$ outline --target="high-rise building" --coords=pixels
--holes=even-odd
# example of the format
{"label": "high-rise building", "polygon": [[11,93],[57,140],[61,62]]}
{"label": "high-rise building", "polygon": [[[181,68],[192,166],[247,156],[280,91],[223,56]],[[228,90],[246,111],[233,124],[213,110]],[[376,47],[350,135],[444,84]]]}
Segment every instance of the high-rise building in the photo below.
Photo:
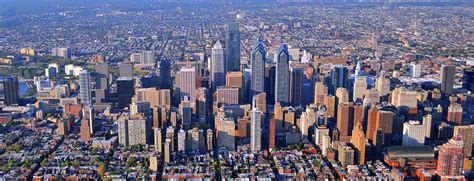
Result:
{"label": "high-rise building", "polygon": [[125,146],[134,145],[143,145],[147,144],[149,139],[151,130],[148,130],[152,127],[151,126],[148,120],[142,116],[133,116],[129,117],[127,116],[123,116],[118,119],[118,127],[119,143]]}
{"label": "high-rise building", "polygon": [[196,100],[195,92],[196,88],[196,75],[195,68],[193,67],[191,68],[180,68],[182,69],[178,72],[179,76],[179,80],[178,85],[180,89],[180,100],[181,100],[186,96],[190,98],[188,99],[193,101]]}
{"label": "high-rise building", "polygon": [[67,59],[71,59],[72,57],[72,52],[71,48],[67,47],[57,47],[52,49],[52,56],[56,56],[61,57]]}
{"label": "high-rise building", "polygon": [[81,104],[86,105],[92,105],[92,90],[90,73],[86,70],[80,71],[79,78],[80,94]]}
{"label": "high-rise building", "polygon": [[251,90],[252,96],[257,94],[262,93],[265,91],[265,82],[264,84],[265,76],[265,60],[266,52],[262,42],[258,38],[257,41],[251,52]]}
{"label": "high-rise building", "polygon": [[186,138],[187,140],[186,135],[187,135],[185,130],[181,129],[180,129],[177,134],[177,151],[180,152],[185,152],[186,148]]}
{"label": "high-rise building", "polygon": [[407,121],[409,122],[405,122],[403,128],[403,138],[402,142],[403,146],[420,146],[424,144],[425,140],[425,130],[424,126],[419,123],[421,122],[415,121]]}
{"label": "high-rise building", "polygon": [[155,128],[153,129],[154,131],[154,142],[155,150],[159,152],[160,153],[164,152],[163,151],[162,138],[162,132],[160,128]]}
{"label": "high-rise building", "polygon": [[263,113],[257,108],[253,108],[252,113],[251,119],[250,134],[250,147],[253,152],[260,151],[262,147],[261,140],[262,137],[261,132],[261,128],[263,120]]}
{"label": "high-rise building", "polygon": [[353,90],[353,101],[356,102],[358,100],[362,101],[366,92],[367,88],[367,82],[366,77],[360,76],[355,78]]}
{"label": "high-rise building", "polygon": [[376,81],[376,85],[375,87],[378,92],[379,90],[380,96],[384,96],[389,94],[390,92],[390,79],[383,76],[379,76]]}
{"label": "high-rise building", "polygon": [[210,74],[211,82],[212,80],[214,86],[222,86],[226,84],[225,80],[226,76],[225,69],[226,69],[225,64],[225,49],[221,42],[222,41],[217,41],[213,46],[211,50],[211,69]]}
{"label": "high-rise building", "polygon": [[462,137],[464,144],[464,153],[465,157],[471,157],[474,150],[473,148],[474,138],[474,125],[468,125],[464,126],[455,126],[454,129],[453,135],[459,135]]}
{"label": "high-rise building", "polygon": [[16,104],[19,104],[19,85],[18,78],[16,77],[7,77],[3,79],[4,92],[5,96],[5,100],[4,104],[8,106]]}
{"label": "high-rise building", "polygon": [[341,66],[334,66],[331,74],[332,82],[331,80],[332,86],[331,84],[330,92],[331,94],[335,94],[335,92],[339,87],[348,88],[349,82],[348,71],[347,67]]}
{"label": "high-rise building", "polygon": [[365,112],[364,106],[360,103],[356,103],[353,105],[354,109],[354,119],[353,117],[354,121],[353,120],[354,124],[354,129],[355,127],[359,122],[362,125],[364,125],[364,110]]}
{"label": "high-rise building", "polygon": [[182,124],[183,125],[190,125],[192,122],[192,118],[193,108],[192,104],[194,104],[194,100],[193,102],[190,101],[188,97],[185,96],[181,102],[179,106],[179,112],[181,116]]}
{"label": "high-rise building", "polygon": [[266,93],[260,93],[255,96],[255,104],[254,106],[264,113],[268,112],[267,111],[266,106],[267,106]]}
{"label": "high-rise building", "polygon": [[323,142],[323,139],[324,135],[328,135],[330,134],[329,131],[330,131],[329,128],[324,125],[317,125],[319,126],[315,126],[315,131],[314,135],[315,139],[314,141],[316,145],[322,146]]}
{"label": "high-rise building", "polygon": [[272,118],[271,120],[270,118],[269,125],[269,139],[268,144],[269,142],[269,148],[275,148],[276,146],[276,119]]}
{"label": "high-rise building", "polygon": [[165,57],[163,57],[160,62],[159,67],[160,84],[160,88],[163,89],[170,89],[172,88],[171,69],[171,64],[167,58]]}
{"label": "high-rise building", "polygon": [[339,141],[344,141],[346,142],[350,140],[350,138],[354,125],[354,108],[353,103],[343,102],[338,105],[337,126],[337,128],[339,132]]}
{"label": "high-rise building", "polygon": [[132,77],[119,77],[117,80],[117,87],[118,105],[116,105],[120,108],[124,108],[129,106],[130,103],[131,105],[132,100],[133,95],[134,97],[134,82]]}
{"label": "high-rise building", "polygon": [[441,81],[441,92],[447,95],[449,95],[453,94],[453,89],[455,74],[456,73],[455,68],[454,66],[447,65],[443,65],[441,68],[440,83]]}
{"label": "high-rise building", "polygon": [[101,63],[96,65],[95,72],[95,80],[96,84],[95,89],[95,99],[96,103],[98,103],[107,102],[109,98],[109,94],[110,86],[109,88],[110,82],[109,76],[108,65],[105,63]]}
{"label": "high-rise building", "polygon": [[464,145],[462,137],[456,134],[448,143],[443,144],[439,151],[437,167],[436,172],[440,177],[440,181],[461,181],[465,179],[462,173],[463,167],[464,155],[463,150],[464,152]]}
{"label": "high-rise building", "polygon": [[364,132],[361,123],[357,123],[352,133],[351,141],[350,142],[354,145],[355,151],[355,162],[360,165],[364,165],[365,164],[366,140]]}
{"label": "high-rise building", "polygon": [[239,88],[235,87],[231,87],[219,86],[221,87],[217,87],[217,92],[216,90],[217,98],[216,103],[219,104],[234,105],[239,104],[240,97],[239,94]]}
{"label": "high-rise building", "polygon": [[239,89],[240,98],[239,102],[243,102],[246,96],[246,90],[244,86],[245,86],[243,74],[243,73],[239,71],[237,72],[226,72],[226,86],[231,87],[238,87]]}
{"label": "high-rise building", "polygon": [[225,57],[226,63],[226,72],[233,71],[239,71],[240,69],[240,38],[239,23],[237,22],[232,22],[227,25],[226,44],[226,59]]}
{"label": "high-rise building", "polygon": [[315,83],[314,94],[314,104],[318,105],[323,105],[324,103],[324,96],[328,94],[328,90],[326,84],[325,86],[323,82],[317,82]]}
{"label": "high-rise building", "polygon": [[135,102],[129,105],[130,112],[130,115],[141,114],[142,114],[146,117],[150,117],[151,113],[150,108],[151,110],[150,103],[148,102]]}
{"label": "high-rise building", "polygon": [[223,147],[227,149],[228,150],[235,150],[235,126],[236,126],[234,121],[232,118],[228,118],[216,117],[216,132],[217,130],[216,136],[217,140],[217,144],[219,148]]}
{"label": "high-rise building", "polygon": [[336,104],[344,103],[348,103],[349,101],[349,93],[347,89],[345,88],[339,87],[341,88],[337,88],[336,92],[335,96],[336,94],[336,102],[337,100]]}
{"label": "high-rise building", "polygon": [[171,162],[172,150],[172,143],[171,139],[166,139],[164,145],[164,162],[167,163]]}
{"label": "high-rise building", "polygon": [[304,72],[303,68],[299,67],[293,67],[291,68],[290,83],[290,94],[291,102],[293,106],[299,106],[302,104],[303,84],[303,72]]}
{"label": "high-rise building", "polygon": [[150,107],[166,107],[166,109],[170,110],[171,108],[171,94],[169,89],[164,89],[158,90],[155,88],[140,88],[135,90],[135,94],[133,97],[132,102],[145,102],[145,101],[150,103]]}
{"label": "high-rise building", "polygon": [[206,132],[206,139],[207,151],[209,151],[213,150],[213,131],[210,129],[209,128]]}
{"label": "high-rise building", "polygon": [[90,124],[89,121],[90,120],[84,119],[81,120],[80,131],[80,137],[82,141],[86,141],[86,142],[91,140],[92,136],[90,130],[91,128],[89,124]]}
{"label": "high-rise building", "polygon": [[279,102],[284,105],[288,105],[290,101],[290,85],[289,64],[289,55],[288,48],[286,44],[282,44],[278,50],[277,54],[276,71],[275,92],[275,102]]}
{"label": "high-rise building", "polygon": [[345,143],[343,142],[341,142],[338,146],[338,159],[342,166],[344,167],[349,165],[353,165],[354,163],[354,157],[355,153],[354,149]]}
{"label": "high-rise building", "polygon": [[420,77],[421,75],[421,67],[422,69],[421,65],[416,63],[417,62],[413,62],[409,65],[411,65],[410,69],[410,73],[411,77],[416,78]]}
{"label": "high-rise building", "polygon": [[463,108],[461,104],[456,103],[452,103],[448,108],[447,121],[455,125],[460,125],[462,124],[462,120]]}
{"label": "high-rise building", "polygon": [[[390,111],[386,111],[380,110],[377,112],[376,123],[376,130],[379,129],[380,129],[381,133],[381,138],[380,143],[383,144],[390,144],[391,142],[391,136],[393,132],[393,125],[394,113]],[[377,136],[376,131],[373,136],[374,141]]]}
{"label": "high-rise building", "polygon": [[431,138],[433,130],[433,119],[431,114],[430,114],[423,116],[423,121],[422,123],[424,127],[425,131],[425,137],[429,139],[430,138]]}
{"label": "high-rise building", "polygon": [[143,50],[142,53],[140,61],[141,64],[154,64],[155,62],[155,55],[153,51],[145,50]]}

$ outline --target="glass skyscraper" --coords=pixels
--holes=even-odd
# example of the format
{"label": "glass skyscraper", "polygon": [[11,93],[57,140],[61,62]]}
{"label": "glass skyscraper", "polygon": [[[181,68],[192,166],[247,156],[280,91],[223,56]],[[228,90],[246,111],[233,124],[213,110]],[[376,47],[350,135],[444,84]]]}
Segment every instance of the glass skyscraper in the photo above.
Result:
{"label": "glass skyscraper", "polygon": [[289,55],[288,48],[286,44],[282,44],[278,50],[277,57],[276,67],[275,96],[275,102],[279,102],[282,104],[286,104],[290,102],[290,90],[289,85],[290,87],[289,80],[290,76],[289,75]]}
{"label": "glass skyscraper", "polygon": [[92,103],[92,98],[91,94],[92,90],[90,73],[86,70],[84,70],[79,73],[79,78],[80,94],[81,104],[86,105],[84,106],[91,105]]}
{"label": "glass skyscraper", "polygon": [[258,38],[257,41],[254,47],[251,52],[251,88],[252,96],[254,96],[265,91],[264,83],[265,77],[265,60],[266,52],[263,45],[264,44]]}
{"label": "glass skyscraper", "polygon": [[335,95],[336,89],[340,87],[346,88],[347,90],[349,83],[348,75],[348,71],[347,67],[341,66],[335,66],[332,71],[331,75],[332,81],[331,80],[332,85],[330,89],[330,93],[334,95]]}
{"label": "glass skyscraper", "polygon": [[234,22],[227,24],[226,45],[226,72],[233,71],[239,71],[240,69],[240,40],[239,23],[235,22]]}

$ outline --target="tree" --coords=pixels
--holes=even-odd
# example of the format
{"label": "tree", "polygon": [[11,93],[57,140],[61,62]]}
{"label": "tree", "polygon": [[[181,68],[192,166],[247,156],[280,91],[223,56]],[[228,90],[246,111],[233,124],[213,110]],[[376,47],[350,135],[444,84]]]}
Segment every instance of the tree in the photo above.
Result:
{"label": "tree", "polygon": [[99,165],[98,170],[97,168],[97,173],[101,176],[103,177],[105,175],[106,171],[106,167],[105,163],[101,162]]}

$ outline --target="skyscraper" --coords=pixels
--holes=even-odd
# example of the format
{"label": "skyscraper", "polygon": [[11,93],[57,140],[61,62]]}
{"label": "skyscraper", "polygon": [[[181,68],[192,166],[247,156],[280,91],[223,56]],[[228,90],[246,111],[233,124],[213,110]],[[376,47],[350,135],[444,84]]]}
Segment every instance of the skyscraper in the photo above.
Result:
{"label": "skyscraper", "polygon": [[264,44],[258,38],[257,41],[254,47],[251,52],[251,90],[252,96],[256,95],[265,91],[264,83],[265,75],[265,60],[266,52],[263,45]]}
{"label": "skyscraper", "polygon": [[460,181],[464,179],[462,172],[463,168],[464,155],[463,150],[464,152],[464,144],[461,136],[456,135],[447,143],[443,144],[439,151],[437,167],[436,172],[440,177],[442,181]]}
{"label": "skyscraper", "polygon": [[416,78],[420,77],[421,75],[421,65],[414,62],[412,62],[411,65],[410,69],[410,73],[411,77]]}
{"label": "skyscraper", "polygon": [[303,80],[303,68],[299,67],[292,67],[291,71],[290,88],[291,86],[290,92],[291,102],[293,106],[299,106],[302,104]]}
{"label": "skyscraper", "polygon": [[95,90],[95,99],[96,103],[100,103],[108,101],[109,95],[109,84],[110,86],[109,80],[109,76],[108,65],[105,63],[101,63],[96,65],[95,72],[96,87]]}
{"label": "skyscraper", "polygon": [[353,90],[353,101],[356,102],[357,100],[362,101],[364,96],[367,89],[367,84],[366,77],[360,76],[355,78]]}
{"label": "skyscraper", "polygon": [[288,48],[286,44],[282,44],[278,50],[277,56],[276,69],[275,93],[275,102],[279,102],[283,104],[283,105],[287,105],[290,101],[290,97],[289,78],[290,78],[289,73],[289,55]]}
{"label": "skyscraper", "polygon": [[171,74],[171,64],[167,58],[165,57],[161,59],[159,66],[160,84],[160,88],[163,89],[171,89],[172,85]]}
{"label": "skyscraper", "polygon": [[341,66],[335,66],[332,71],[331,74],[332,81],[332,85],[330,89],[330,93],[333,94],[335,94],[336,89],[340,87],[347,88],[348,88],[349,83],[348,76],[348,71],[347,67]]}
{"label": "skyscraper", "polygon": [[447,95],[449,95],[453,94],[453,87],[455,75],[455,67],[453,66],[447,65],[443,65],[441,68],[440,83],[441,81],[441,92]]}
{"label": "skyscraper", "polygon": [[225,80],[226,76],[225,71],[226,67],[225,66],[225,61],[224,48],[221,42],[222,41],[217,41],[214,45],[211,50],[211,73],[210,77],[212,82],[215,87],[225,85]]}
{"label": "skyscraper", "polygon": [[132,98],[134,95],[134,82],[132,77],[121,77],[117,79],[117,87],[118,103],[118,107],[121,108],[128,107],[130,103],[131,105]]}
{"label": "skyscraper", "polygon": [[18,78],[16,77],[6,77],[8,78],[4,78],[3,82],[5,95],[5,102],[4,104],[8,106],[19,103],[19,85]]}
{"label": "skyscraper", "polygon": [[352,133],[351,142],[354,146],[355,150],[355,157],[356,163],[360,165],[364,165],[365,163],[365,156],[366,140],[365,135],[363,131],[362,125],[361,123],[357,123]]}
{"label": "skyscraper", "polygon": [[92,97],[91,92],[92,94],[92,89],[90,77],[90,73],[86,70],[84,70],[79,73],[79,78],[80,94],[81,104],[86,105],[91,105],[92,103]]}
{"label": "skyscraper", "polygon": [[420,146],[424,144],[425,138],[425,129],[423,125],[422,125],[417,121],[407,121],[409,122],[405,122],[403,126],[403,146]]}
{"label": "skyscraper", "polygon": [[263,113],[257,108],[253,108],[252,113],[251,122],[250,141],[250,145],[251,149],[253,152],[258,151],[260,151],[262,147],[261,142],[261,128],[263,116]]}
{"label": "skyscraper", "polygon": [[196,76],[195,69],[194,67],[188,68],[184,68],[184,67],[178,72],[179,76],[179,80],[178,85],[180,89],[180,100],[181,100],[186,96],[188,97],[190,101],[195,101],[196,97],[195,95],[196,85]]}
{"label": "skyscraper", "polygon": [[465,145],[464,148],[464,153],[465,157],[471,157],[474,150],[473,148],[474,138],[474,125],[467,125],[465,126],[455,126],[454,129],[454,135],[460,135],[462,138]]}
{"label": "skyscraper", "polygon": [[226,63],[226,72],[233,71],[239,71],[240,69],[240,40],[239,23],[237,22],[232,22],[227,25],[226,44],[226,59],[225,57]]}
{"label": "skyscraper", "polygon": [[132,63],[128,63],[122,62],[123,63],[119,63],[119,76],[122,77],[132,77],[133,75],[133,67]]}
{"label": "skyscraper", "polygon": [[456,103],[452,103],[448,108],[447,120],[449,123],[453,123],[455,125],[460,125],[462,124],[462,120],[463,108],[461,104]]}
{"label": "skyscraper", "polygon": [[337,128],[339,132],[339,140],[342,141],[348,141],[350,140],[350,136],[352,132],[354,125],[354,108],[353,103],[345,102],[338,104],[337,126]]}

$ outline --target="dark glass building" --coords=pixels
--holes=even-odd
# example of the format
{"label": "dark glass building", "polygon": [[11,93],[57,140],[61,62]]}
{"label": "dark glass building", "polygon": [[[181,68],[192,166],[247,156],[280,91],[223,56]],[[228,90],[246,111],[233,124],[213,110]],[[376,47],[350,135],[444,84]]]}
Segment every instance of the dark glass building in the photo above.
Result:
{"label": "dark glass building", "polygon": [[19,104],[19,85],[17,77],[6,77],[8,78],[4,78],[3,82],[4,88],[4,96],[5,94],[4,104],[8,106],[16,104]]}
{"label": "dark glass building", "polygon": [[128,106],[131,104],[131,100],[134,94],[134,82],[132,78],[133,77],[121,77],[117,79],[117,86],[118,108],[124,108]]}
{"label": "dark glass building", "polygon": [[225,62],[226,68],[226,72],[235,71],[240,71],[240,40],[239,23],[237,22],[232,22],[227,25],[226,44],[226,60],[225,58],[226,64]]}
{"label": "dark glass building", "polygon": [[289,80],[290,76],[289,75],[289,55],[288,48],[286,44],[282,44],[278,50],[277,54],[276,71],[275,92],[275,102],[279,102],[284,105],[287,105],[290,101],[290,87]]}
{"label": "dark glass building", "polygon": [[332,71],[331,76],[332,80],[331,82],[330,93],[333,95],[335,95],[336,89],[340,87],[346,88],[347,89],[349,85],[348,71],[347,67],[341,66],[336,66]]}
{"label": "dark glass building", "polygon": [[254,96],[265,91],[265,82],[264,84],[265,76],[265,60],[266,52],[263,45],[264,44],[258,38],[257,41],[254,47],[251,52],[251,88],[252,96]]}

